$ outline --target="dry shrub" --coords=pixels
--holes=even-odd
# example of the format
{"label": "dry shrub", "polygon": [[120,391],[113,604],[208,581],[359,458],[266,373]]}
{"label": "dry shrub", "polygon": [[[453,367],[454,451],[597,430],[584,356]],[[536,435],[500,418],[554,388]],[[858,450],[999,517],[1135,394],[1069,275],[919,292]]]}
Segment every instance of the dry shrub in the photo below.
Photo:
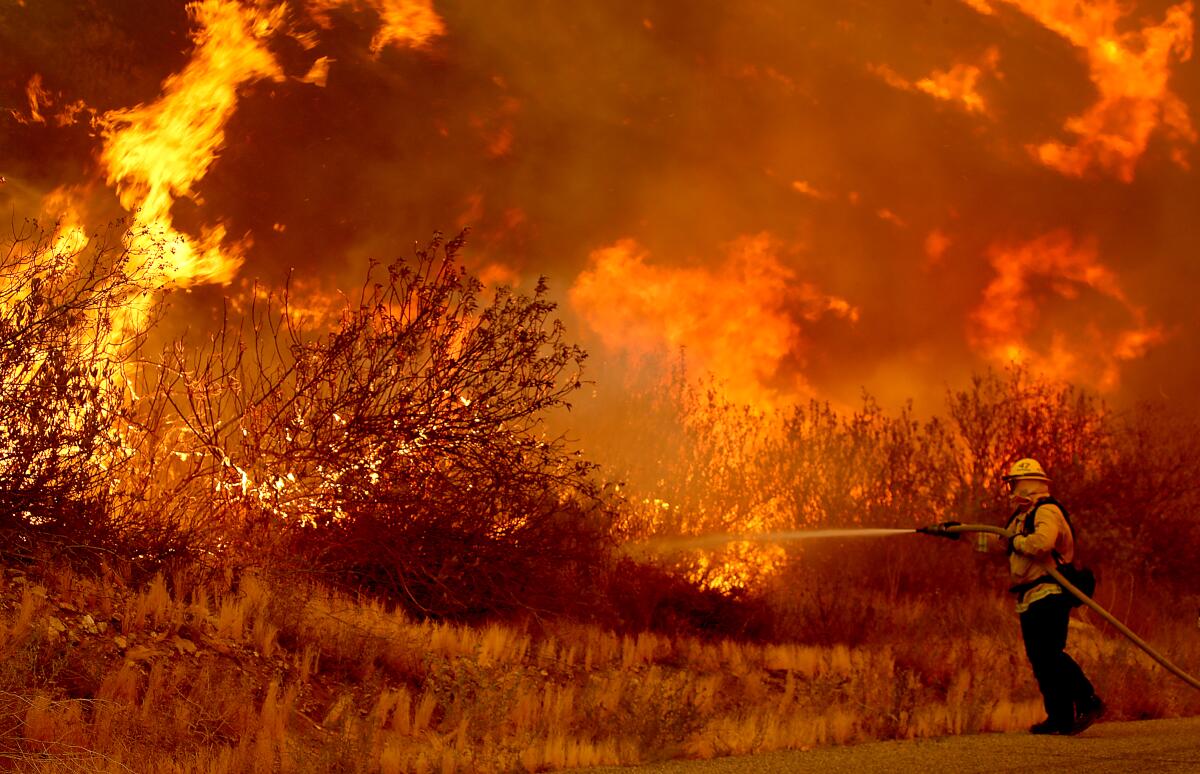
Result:
{"label": "dry shrub", "polygon": [[618,630],[633,632],[651,630],[699,636],[753,639],[768,635],[771,624],[761,597],[737,589],[723,590],[702,587],[672,569],[626,558],[618,561],[605,577],[606,615],[601,619]]}
{"label": "dry shrub", "polygon": [[229,319],[207,343],[170,348],[144,376],[146,443],[166,439],[147,456],[147,487],[162,511],[189,513],[222,526],[222,550],[300,562],[331,580],[380,593],[423,615],[465,617],[521,610],[583,609],[581,602],[557,590],[586,587],[585,576],[603,560],[606,512],[590,479],[591,466],[544,430],[541,417],[576,389],[583,351],[565,342],[543,282],[527,298],[502,289],[486,304],[479,304],[480,285],[456,263],[462,240],[437,240],[413,258],[370,268],[357,298],[326,326],[313,323],[290,292],[257,300],[243,318]]}
{"label": "dry shrub", "polygon": [[95,236],[85,250],[54,238],[53,231],[27,220],[0,242],[0,536],[8,553],[27,556],[35,550],[36,540],[54,540],[64,544],[112,545],[118,539],[110,521],[112,480],[120,477],[126,458],[113,425],[119,422],[125,401],[122,370],[139,334],[118,329],[116,312],[138,288],[138,279],[129,272],[129,256],[115,237],[119,230]]}
{"label": "dry shrub", "polygon": [[[302,565],[330,580],[386,596],[423,615],[463,618],[497,613],[587,611],[589,578],[605,559],[609,512],[590,478],[592,467],[541,422],[577,388],[584,352],[567,342],[543,281],[527,296],[500,289],[485,301],[456,258],[463,239],[435,240],[412,258],[369,267],[358,295],[331,318],[315,319],[305,298],[255,291],[245,314],[229,316],[206,341],[180,339],[152,357],[143,346],[147,330],[124,330],[133,297],[157,292],[132,271],[119,225],[81,251],[69,251],[35,223],[28,223],[0,246],[0,531],[11,555],[90,550],[93,562],[121,565],[139,580],[208,564],[211,579],[238,562]],[[267,649],[272,635],[263,629],[258,635]]]}
{"label": "dry shrub", "polygon": [[194,560],[200,550],[201,536],[212,530],[202,514],[161,507],[169,498],[157,497],[155,460],[174,457],[161,421],[169,407],[163,396],[139,387],[145,360],[144,346],[163,306],[141,309],[147,298],[161,299],[166,291],[153,283],[155,259],[132,258],[127,246],[136,238],[120,220],[80,241],[67,239],[35,221],[26,221],[0,242],[0,534],[0,548],[25,560],[58,556],[96,567],[105,562],[122,562],[146,578],[173,559]]}

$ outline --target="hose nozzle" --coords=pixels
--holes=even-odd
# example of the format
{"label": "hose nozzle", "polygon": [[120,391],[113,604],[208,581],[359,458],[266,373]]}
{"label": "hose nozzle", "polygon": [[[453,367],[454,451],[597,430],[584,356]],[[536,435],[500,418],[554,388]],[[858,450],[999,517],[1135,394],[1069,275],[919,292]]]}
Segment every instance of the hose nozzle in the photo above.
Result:
{"label": "hose nozzle", "polygon": [[960,527],[962,523],[955,521],[947,521],[919,528],[915,531],[919,533],[942,537],[954,540],[958,540],[961,536],[959,531],[953,528]]}

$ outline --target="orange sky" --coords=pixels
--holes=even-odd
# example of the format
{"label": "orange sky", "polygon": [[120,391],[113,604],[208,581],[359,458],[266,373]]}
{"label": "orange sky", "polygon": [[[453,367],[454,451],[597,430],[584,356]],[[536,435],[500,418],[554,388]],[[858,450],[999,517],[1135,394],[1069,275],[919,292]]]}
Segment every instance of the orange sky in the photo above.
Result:
{"label": "orange sky", "polygon": [[[468,262],[491,279],[525,282],[546,273],[574,335],[592,351],[591,378],[616,378],[619,359],[686,348],[690,363],[714,371],[739,399],[773,402],[819,397],[852,403],[864,387],[891,405],[909,396],[926,406],[973,370],[1014,359],[1102,390],[1117,400],[1154,396],[1188,402],[1200,377],[1197,336],[1197,115],[1200,89],[1193,49],[1195,10],[1191,2],[1080,0],[893,0],[868,3],[496,0],[315,0],[287,5],[223,0],[170,4],[148,0],[0,0],[0,203],[17,217],[64,205],[95,224],[127,211],[180,240],[181,265],[163,281],[199,290],[214,282],[276,277],[292,266],[313,283],[348,281],[354,259],[389,256],[436,230],[472,226]],[[165,140],[182,123],[187,140]],[[222,60],[224,40],[239,56]]]}

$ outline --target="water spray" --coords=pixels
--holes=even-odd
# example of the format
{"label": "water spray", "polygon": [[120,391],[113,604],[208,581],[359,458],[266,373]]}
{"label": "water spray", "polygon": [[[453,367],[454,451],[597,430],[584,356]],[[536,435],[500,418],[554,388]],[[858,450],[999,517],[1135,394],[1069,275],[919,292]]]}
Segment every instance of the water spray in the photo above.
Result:
{"label": "water spray", "polygon": [[[898,529],[876,528],[803,530],[766,533],[720,534],[692,537],[667,538],[634,545],[626,549],[633,553],[648,553],[710,548],[734,542],[787,542],[800,540],[857,537],[877,537],[916,533],[955,539],[966,533],[987,533],[1008,538],[1011,534],[1000,526],[944,522],[915,529]],[[1046,567],[1048,574],[1064,589],[1111,624],[1123,635],[1165,669],[1192,687],[1200,689],[1200,680],[1186,672],[1155,650],[1108,611],[1070,582],[1055,567]]]}
{"label": "water spray", "polygon": [[[1181,669],[1139,637],[1108,611],[1067,580],[1056,567],[1045,567],[1048,573],[1062,588],[1098,614],[1115,627],[1118,631],[1159,664],[1180,679],[1195,688],[1200,689],[1200,680]],[[956,539],[962,534],[971,533],[988,533],[1008,538],[1012,534],[999,526],[975,524],[963,524],[955,522],[945,522],[916,529],[918,533]]]}
{"label": "water spray", "polygon": [[789,542],[813,539],[826,539],[856,537],[877,537],[917,533],[917,529],[869,528],[860,529],[830,529],[782,531],[766,533],[722,533],[706,535],[657,539],[628,546],[626,550],[633,554],[661,553],[698,549],[706,549],[736,542],[753,542],[770,543]]}

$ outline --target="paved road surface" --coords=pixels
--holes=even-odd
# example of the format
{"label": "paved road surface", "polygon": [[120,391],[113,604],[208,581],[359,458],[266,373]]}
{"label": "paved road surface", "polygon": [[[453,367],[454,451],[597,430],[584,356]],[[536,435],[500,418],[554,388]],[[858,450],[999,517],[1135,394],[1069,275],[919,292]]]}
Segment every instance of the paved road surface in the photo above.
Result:
{"label": "paved road surface", "polygon": [[587,769],[594,774],[756,774],[760,772],[798,774],[866,774],[900,772],[933,772],[937,774],[1031,774],[1043,772],[1093,774],[1200,774],[1200,718],[1178,719],[1097,724],[1078,737],[1042,737],[1021,733],[976,735],[925,740],[877,742],[800,752],[794,751],[702,761],[679,761],[635,767]]}

